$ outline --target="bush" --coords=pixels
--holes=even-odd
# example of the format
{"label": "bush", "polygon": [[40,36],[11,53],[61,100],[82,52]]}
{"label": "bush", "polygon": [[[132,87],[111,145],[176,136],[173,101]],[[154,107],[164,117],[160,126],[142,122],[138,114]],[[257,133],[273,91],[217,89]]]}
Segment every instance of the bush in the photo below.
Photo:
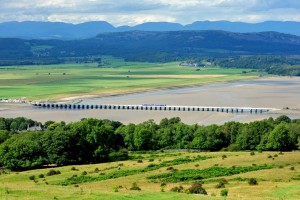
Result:
{"label": "bush", "polygon": [[225,197],[228,196],[228,190],[227,189],[223,189],[222,191],[221,189],[220,195]]}
{"label": "bush", "polygon": [[258,185],[258,183],[256,179],[257,178],[251,178],[248,180],[248,184],[251,185]]}
{"label": "bush", "polygon": [[47,173],[46,175],[49,176],[61,174],[62,173],[58,170],[56,171],[52,169],[48,172]]}
{"label": "bush", "polygon": [[98,173],[100,171],[99,168],[95,168],[94,171],[96,173]]}
{"label": "bush", "polygon": [[80,174],[83,176],[87,175],[87,173],[88,172],[84,171]]}
{"label": "bush", "polygon": [[225,184],[228,184],[228,181],[225,179],[221,179],[217,185],[216,184],[215,188],[225,188]]}
{"label": "bush", "polygon": [[40,174],[38,177],[40,178],[44,178],[45,177],[44,174]]}
{"label": "bush", "polygon": [[253,156],[255,155],[255,152],[251,152],[250,155]]}
{"label": "bush", "polygon": [[196,164],[195,167],[199,167],[199,164]]}
{"label": "bush", "polygon": [[226,155],[222,155],[222,159],[224,159],[228,157]]}
{"label": "bush", "polygon": [[174,170],[174,167],[171,166],[166,169],[167,170]]}
{"label": "bush", "polygon": [[198,183],[194,183],[191,187],[187,189],[188,192],[192,194],[200,194],[207,195],[207,194],[206,190],[202,187],[202,184]]}
{"label": "bush", "polygon": [[128,150],[124,149],[120,149],[122,150],[112,152],[108,154],[110,155],[107,156],[109,156],[109,160],[112,161],[121,161],[128,160]]}
{"label": "bush", "polygon": [[289,168],[291,169],[290,170],[294,171],[295,169],[295,167],[293,166]]}
{"label": "bush", "polygon": [[153,159],[149,159],[149,162],[153,162],[155,160]]}
{"label": "bush", "polygon": [[170,189],[171,192],[178,192],[179,193],[183,191],[185,189],[181,186],[176,186]]}
{"label": "bush", "polygon": [[120,190],[118,189],[124,188],[120,185],[118,186],[114,186],[113,188],[114,192],[118,192]]}
{"label": "bush", "polygon": [[30,175],[32,176],[29,176],[30,181],[31,180],[35,180],[35,176],[34,175]]}
{"label": "bush", "polygon": [[162,184],[161,182],[161,187],[163,187],[167,186],[167,184],[163,182]]}
{"label": "bush", "polygon": [[142,160],[138,160],[137,163],[143,163],[143,161]]}
{"label": "bush", "polygon": [[131,190],[136,190],[140,191],[141,189],[137,184],[135,181],[133,184],[132,182],[132,185],[130,189]]}
{"label": "bush", "polygon": [[75,168],[77,167],[71,167],[71,170],[73,171],[77,171],[79,170]]}

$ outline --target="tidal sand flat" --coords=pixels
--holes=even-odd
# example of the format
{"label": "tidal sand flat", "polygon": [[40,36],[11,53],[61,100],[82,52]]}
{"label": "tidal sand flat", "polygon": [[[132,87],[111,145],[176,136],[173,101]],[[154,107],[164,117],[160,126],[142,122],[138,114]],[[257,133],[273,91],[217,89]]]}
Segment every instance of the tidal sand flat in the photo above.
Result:
{"label": "tidal sand flat", "polygon": [[191,124],[195,123],[202,124],[209,124],[213,123],[220,124],[234,120],[234,121],[247,122],[272,117],[276,117],[282,114],[285,114],[292,118],[300,118],[300,78],[296,77],[271,77],[269,78],[263,78],[252,80],[248,80],[200,86],[170,89],[139,93],[124,95],[117,95],[105,97],[82,98],[82,104],[122,104],[126,105],[157,104],[177,105],[198,106],[241,107],[259,107],[283,109],[288,107],[288,110],[282,110],[275,113],[255,114],[250,114],[206,112],[163,111],[138,111],[116,110],[72,110],[40,109],[24,104],[0,104],[0,117],[17,117],[21,116],[44,122],[48,120],[63,121],[69,122],[91,117],[96,118],[115,120],[125,123],[137,123],[152,119],[158,122],[163,118],[180,117],[183,122]]}

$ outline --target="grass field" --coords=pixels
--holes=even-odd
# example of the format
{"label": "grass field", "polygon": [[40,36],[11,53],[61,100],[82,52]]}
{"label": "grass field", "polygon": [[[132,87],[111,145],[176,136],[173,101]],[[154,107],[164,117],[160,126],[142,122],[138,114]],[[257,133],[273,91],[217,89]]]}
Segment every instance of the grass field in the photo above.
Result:
{"label": "grass field", "polygon": [[[220,191],[224,189],[228,189],[228,199],[299,199],[300,195],[300,152],[266,152],[260,153],[256,151],[254,156],[247,152],[217,152],[207,153],[203,152],[199,153],[193,152],[147,152],[143,153],[130,153],[131,159],[127,161],[98,164],[75,166],[71,166],[52,168],[61,172],[61,174],[50,176],[46,175],[50,168],[21,172],[9,172],[0,174],[0,199],[102,199],[107,200],[114,199],[118,200],[129,199],[188,199],[225,199],[220,196]],[[179,174],[184,170],[188,169],[195,172],[204,171],[216,167],[225,169],[231,173],[224,176],[206,172],[205,175],[211,177],[201,179],[177,181],[166,181],[162,179],[148,179],[151,177],[168,173]],[[172,187],[181,185],[185,189],[190,187],[192,183],[202,181],[203,187],[207,192],[207,196],[183,193],[169,192]],[[215,188],[221,178],[225,178],[228,182],[224,188]],[[131,185],[135,182],[142,189],[139,191],[130,190]],[[249,178],[256,178],[259,185],[248,185]],[[232,172],[237,169],[244,169],[237,173]],[[33,175],[35,176],[35,181],[28,178]],[[162,182],[166,183],[166,186],[161,186]],[[41,173],[45,176],[40,179]],[[122,166],[118,171],[118,165]],[[189,177],[194,178],[192,173]],[[251,169],[247,171],[246,168]]]}
{"label": "grass field", "polygon": [[[224,69],[215,67],[207,68],[203,68],[199,71],[192,67],[183,67],[178,65],[178,63],[164,63],[166,64],[151,63],[123,62],[119,59],[112,59],[111,65],[105,67],[98,67],[97,63],[83,64],[71,64],[32,66],[22,66],[0,67],[0,98],[13,98],[26,97],[30,100],[54,100],[67,97],[86,95],[101,95],[141,91],[171,87],[176,87],[199,84],[204,84],[236,80],[257,77],[258,73],[243,69]],[[250,73],[241,73],[246,71]]]}

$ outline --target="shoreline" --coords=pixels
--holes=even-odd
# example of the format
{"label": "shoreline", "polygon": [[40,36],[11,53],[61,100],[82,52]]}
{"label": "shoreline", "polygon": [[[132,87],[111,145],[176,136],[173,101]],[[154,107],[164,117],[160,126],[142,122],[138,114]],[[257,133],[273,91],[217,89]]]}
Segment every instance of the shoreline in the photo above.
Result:
{"label": "shoreline", "polygon": [[220,81],[209,83],[195,84],[176,86],[164,87],[153,89],[143,89],[131,92],[130,91],[126,92],[117,93],[107,94],[109,93],[103,94],[95,94],[81,95],[66,97],[60,98],[53,102],[67,103],[71,101],[79,100],[83,100],[100,98],[113,97],[117,97],[131,95],[146,93],[157,92],[163,91],[180,89],[191,88],[212,85],[216,85],[228,83],[232,83],[245,81],[252,80],[257,80],[273,78],[277,78],[280,76],[272,76],[270,77],[251,77],[243,79],[235,80],[224,81]]}
{"label": "shoreline", "polygon": [[153,111],[102,110],[98,109],[80,110],[68,110],[60,109],[48,110],[38,109],[28,103],[0,103],[0,116],[8,118],[24,117],[43,122],[50,120],[72,122],[79,121],[83,118],[90,118],[107,119],[119,121],[125,124],[132,123],[140,123],[152,119],[158,122],[164,118],[180,117],[183,122],[189,124],[199,124],[203,125],[214,124],[222,124],[229,121],[248,122],[265,119],[271,117],[275,118],[281,115],[286,115],[293,119],[300,119],[300,92],[300,77],[287,77],[274,76],[270,77],[261,77],[254,79],[220,82],[211,84],[187,86],[182,86],[152,90],[142,91],[132,91],[120,94],[98,95],[83,95],[70,97],[72,103],[80,103],[79,98],[83,99],[81,104],[109,104],[140,105],[146,103],[163,103],[167,105],[189,106],[228,107],[248,107],[277,108],[281,109],[263,114],[237,114],[214,112],[187,112],[181,111],[177,112]]}

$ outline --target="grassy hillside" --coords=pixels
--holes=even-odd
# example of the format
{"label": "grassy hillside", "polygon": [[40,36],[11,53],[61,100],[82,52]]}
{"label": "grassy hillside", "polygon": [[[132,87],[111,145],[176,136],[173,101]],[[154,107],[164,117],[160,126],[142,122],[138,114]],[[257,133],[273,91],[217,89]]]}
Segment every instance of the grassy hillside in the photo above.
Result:
{"label": "grassy hillside", "polygon": [[163,64],[153,63],[125,62],[120,59],[106,58],[107,64],[99,68],[97,63],[83,64],[68,64],[36,66],[22,66],[0,67],[0,98],[11,98],[26,97],[33,100],[42,99],[55,99],[72,96],[92,94],[112,94],[139,91],[169,87],[174,87],[197,84],[203,84],[252,78],[259,74],[250,70],[240,69],[204,68],[196,70],[196,68],[179,66],[179,63],[167,63]]}
{"label": "grassy hillside", "polygon": [[[0,199],[119,199],[225,199],[220,196],[220,191],[224,189],[228,189],[228,195],[227,199],[299,199],[300,193],[300,152],[283,152],[285,153],[273,152],[254,153],[246,152],[217,152],[213,153],[179,152],[137,152],[130,154],[132,160],[126,161],[100,164],[49,168],[35,170],[22,172],[1,172],[0,179]],[[194,182],[201,182],[203,187],[207,192],[209,196],[182,193],[170,192],[171,188],[182,185],[184,189],[189,188]],[[182,180],[168,179],[161,178],[159,179],[152,178],[162,176],[164,174],[172,174],[172,178],[181,176]],[[223,177],[228,181],[224,188],[215,188]],[[135,181],[141,189],[140,191],[130,190],[131,186]],[[248,185],[249,178],[254,178],[258,181],[258,185]],[[51,170],[60,171],[60,174],[49,176],[46,175]],[[223,170],[225,174],[218,174],[215,170],[211,170],[217,168],[219,172]],[[202,173],[202,178],[195,178]],[[188,170],[193,173],[182,173]],[[190,180],[182,178],[188,176]],[[165,186],[161,185],[165,182]]]}

